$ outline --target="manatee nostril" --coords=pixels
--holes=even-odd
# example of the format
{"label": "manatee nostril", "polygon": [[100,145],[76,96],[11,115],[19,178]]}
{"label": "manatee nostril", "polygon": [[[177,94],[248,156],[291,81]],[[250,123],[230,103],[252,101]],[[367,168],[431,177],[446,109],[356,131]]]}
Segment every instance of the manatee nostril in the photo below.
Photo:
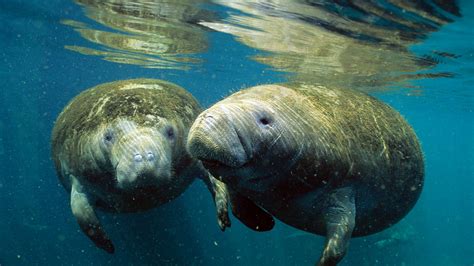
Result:
{"label": "manatee nostril", "polygon": [[155,159],[155,155],[151,152],[148,152],[146,156],[148,161],[151,161]]}
{"label": "manatee nostril", "polygon": [[206,125],[209,126],[215,125],[216,121],[216,117],[212,115],[206,115],[203,120]]}
{"label": "manatee nostril", "polygon": [[204,117],[205,122],[206,121],[210,121],[208,120],[213,121],[215,120],[215,117],[214,116],[210,114],[206,114]]}
{"label": "manatee nostril", "polygon": [[135,154],[134,157],[133,156],[135,162],[141,162],[143,160],[143,156],[139,154]]}

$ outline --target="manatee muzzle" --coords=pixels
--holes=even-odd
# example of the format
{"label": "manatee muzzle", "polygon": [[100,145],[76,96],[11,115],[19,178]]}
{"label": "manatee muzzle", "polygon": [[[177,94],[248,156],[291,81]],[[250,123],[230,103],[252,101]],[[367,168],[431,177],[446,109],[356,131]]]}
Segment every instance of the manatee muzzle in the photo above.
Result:
{"label": "manatee muzzle", "polygon": [[161,145],[159,139],[151,136],[141,135],[133,138],[129,138],[121,143],[117,144],[118,146],[112,150],[118,160],[116,167],[116,177],[119,188],[134,188],[158,184],[160,178],[168,172],[169,167],[168,163],[169,151],[167,154],[165,147]]}
{"label": "manatee muzzle", "polygon": [[204,114],[195,122],[190,131],[188,141],[188,149],[192,156],[202,161],[205,166],[211,168],[225,167],[232,168],[237,168],[247,163],[251,157],[244,139],[239,131],[234,127],[233,123],[224,117],[208,114]]}
{"label": "manatee muzzle", "polygon": [[119,187],[125,188],[128,187],[136,187],[155,184],[158,177],[158,170],[159,166],[154,157],[150,152],[149,157],[153,159],[146,159],[143,155],[137,154],[130,156],[132,158],[126,159],[122,159],[118,164],[116,168],[116,176]]}

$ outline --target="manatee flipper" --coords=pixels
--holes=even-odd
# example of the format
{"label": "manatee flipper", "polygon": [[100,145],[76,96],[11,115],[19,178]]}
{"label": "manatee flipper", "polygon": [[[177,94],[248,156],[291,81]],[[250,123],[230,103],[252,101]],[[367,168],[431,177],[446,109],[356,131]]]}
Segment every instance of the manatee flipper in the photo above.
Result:
{"label": "manatee flipper", "polygon": [[326,243],[321,257],[317,265],[322,266],[336,265],[341,260],[345,254],[354,228],[356,211],[355,206],[354,193],[352,188],[348,187],[342,187],[344,188],[339,188],[332,191],[326,203],[324,216],[326,228]]}
{"label": "manatee flipper", "polygon": [[228,202],[229,196],[226,185],[222,182],[210,174],[207,170],[202,170],[205,171],[205,175],[202,179],[208,188],[211,193],[213,197],[216,209],[218,225],[221,230],[225,232],[225,228],[231,226],[231,222],[228,213]]}
{"label": "manatee flipper", "polygon": [[77,178],[72,177],[71,200],[71,206],[72,212],[76,219],[81,229],[94,243],[98,247],[103,249],[109,253],[114,253],[115,250],[111,240],[108,237],[102,227],[88,196],[84,191],[81,184],[75,179]]}
{"label": "manatee flipper", "polygon": [[249,199],[230,189],[227,191],[229,192],[232,209],[232,213],[244,224],[251,229],[257,231],[267,231],[271,230],[274,226],[275,222],[272,216]]}

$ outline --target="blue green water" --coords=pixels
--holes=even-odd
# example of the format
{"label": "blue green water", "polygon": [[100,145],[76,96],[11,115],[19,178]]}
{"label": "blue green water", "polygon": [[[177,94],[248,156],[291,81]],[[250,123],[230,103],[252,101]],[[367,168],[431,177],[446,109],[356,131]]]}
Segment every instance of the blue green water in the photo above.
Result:
{"label": "blue green water", "polygon": [[[254,58],[260,56],[271,56],[274,51],[262,49],[263,40],[257,40],[253,46],[241,39],[247,37],[202,26],[196,27],[205,40],[206,48],[194,52],[192,56],[199,59],[201,63],[183,63],[186,67],[146,68],[141,64],[122,63],[105,60],[101,57],[82,53],[65,48],[72,45],[105,51],[113,51],[99,41],[94,43],[79,34],[66,20],[87,23],[88,27],[108,31],[120,31],[88,17],[84,7],[71,1],[52,1],[0,0],[0,7],[0,253],[0,265],[312,265],[318,258],[324,243],[324,238],[299,231],[279,222],[271,232],[259,233],[249,230],[233,217],[232,227],[223,234],[218,228],[211,198],[203,185],[197,181],[177,200],[148,212],[137,214],[101,214],[101,218],[116,247],[116,254],[110,255],[97,248],[81,233],[69,207],[69,196],[58,182],[50,156],[50,133],[56,117],[69,100],[83,90],[104,82],[141,77],[165,79],[186,88],[206,107],[239,89],[259,84],[286,81],[297,71],[290,67],[283,69]],[[374,89],[374,83],[353,83],[395,108],[408,120],[418,134],[424,151],[426,167],[425,185],[420,199],[408,216],[392,228],[379,234],[351,240],[349,251],[341,265],[474,265],[474,259],[474,26],[474,5],[469,1],[460,1],[458,5],[462,16],[448,15],[453,21],[436,27],[421,38],[405,45],[412,56],[423,59],[430,55],[431,67],[406,71],[412,73],[449,73],[445,75],[424,76],[380,85],[391,89]],[[214,14],[212,21],[226,23],[231,16],[243,16],[245,9],[207,2],[197,6]],[[289,17],[290,13],[281,11],[268,17]],[[392,75],[400,74],[400,69],[394,69]],[[242,27],[251,28],[242,21]]]}

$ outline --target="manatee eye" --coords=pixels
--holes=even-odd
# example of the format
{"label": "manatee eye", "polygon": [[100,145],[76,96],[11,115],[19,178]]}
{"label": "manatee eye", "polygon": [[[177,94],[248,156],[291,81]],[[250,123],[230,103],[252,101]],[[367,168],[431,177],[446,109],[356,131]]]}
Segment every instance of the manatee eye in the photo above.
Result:
{"label": "manatee eye", "polygon": [[270,120],[268,118],[264,117],[263,117],[259,119],[260,124],[265,125],[266,125],[270,124]]}
{"label": "manatee eye", "polygon": [[114,136],[112,131],[111,130],[107,130],[104,135],[103,138],[105,143],[112,143],[114,139]]}
{"label": "manatee eye", "polygon": [[265,128],[269,128],[273,122],[273,119],[271,115],[265,112],[263,112],[257,115],[257,123],[261,126]]}
{"label": "manatee eye", "polygon": [[173,140],[175,137],[175,133],[173,127],[169,126],[171,127],[169,127],[166,129],[166,133],[165,133],[167,138],[171,140]]}

